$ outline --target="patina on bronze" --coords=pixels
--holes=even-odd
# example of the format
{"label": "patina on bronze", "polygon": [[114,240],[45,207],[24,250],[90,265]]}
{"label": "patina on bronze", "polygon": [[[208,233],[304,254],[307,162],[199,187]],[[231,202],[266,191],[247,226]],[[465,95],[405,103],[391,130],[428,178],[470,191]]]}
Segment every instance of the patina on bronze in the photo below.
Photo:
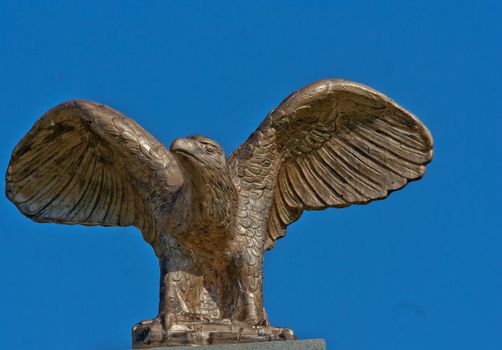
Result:
{"label": "patina on bronze", "polygon": [[292,330],[272,327],[263,308],[262,291],[263,252],[274,246],[276,240],[285,235],[287,226],[296,221],[305,210],[319,210],[332,207],[339,208],[383,198],[422,176],[433,155],[433,140],[427,128],[412,114],[382,94],[364,85],[342,80],[321,80],[293,93],[268,115],[256,131],[227,158],[218,142],[201,136],[174,139],[169,150],[132,120],[111,108],[94,102],[75,100],[58,105],[43,115],[14,149],[6,176],[6,195],[24,215],[37,222],[114,226],[136,226],[154,249],[160,264],[160,300],[158,318],[138,323],[133,329],[133,346],[137,348],[166,344],[197,344],[293,339]]}

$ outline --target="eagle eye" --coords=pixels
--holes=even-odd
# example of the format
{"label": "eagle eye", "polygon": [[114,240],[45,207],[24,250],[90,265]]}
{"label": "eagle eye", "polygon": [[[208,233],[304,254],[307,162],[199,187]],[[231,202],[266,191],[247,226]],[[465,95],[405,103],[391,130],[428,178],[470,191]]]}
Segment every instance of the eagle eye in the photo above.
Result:
{"label": "eagle eye", "polygon": [[209,154],[213,154],[215,150],[214,147],[210,146],[211,145],[206,145],[205,147],[205,151]]}

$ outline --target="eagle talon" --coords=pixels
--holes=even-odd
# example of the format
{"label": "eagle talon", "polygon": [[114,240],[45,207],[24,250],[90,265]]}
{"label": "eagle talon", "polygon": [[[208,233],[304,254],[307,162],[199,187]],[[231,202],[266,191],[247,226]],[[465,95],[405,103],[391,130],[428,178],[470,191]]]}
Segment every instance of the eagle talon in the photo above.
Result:
{"label": "eagle talon", "polygon": [[132,332],[133,344],[160,344],[165,338],[166,333],[161,323],[159,318],[151,320],[145,320],[140,322],[133,327]]}

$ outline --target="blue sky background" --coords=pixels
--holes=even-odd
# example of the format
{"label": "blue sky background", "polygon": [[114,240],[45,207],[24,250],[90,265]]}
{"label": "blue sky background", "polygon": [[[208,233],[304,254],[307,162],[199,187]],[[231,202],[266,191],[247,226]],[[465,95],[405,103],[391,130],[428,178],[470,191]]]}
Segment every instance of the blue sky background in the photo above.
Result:
{"label": "blue sky background", "polygon": [[[0,170],[5,172],[12,148],[46,110],[69,98],[85,98],[109,104],[137,121],[167,146],[176,137],[197,133],[219,140],[229,153],[255,129],[269,111],[294,90],[321,78],[338,77],[361,82],[380,90],[419,116],[435,137],[435,158],[423,179],[381,201],[369,205],[305,214],[265,258],[265,302],[272,324],[292,327],[300,338],[326,338],[330,350],[383,349],[502,349],[502,270],[501,189],[502,149],[501,145],[502,9],[500,1],[288,1],[169,2],[165,1],[4,1],[0,1]],[[135,229],[83,227],[32,223],[3,196],[0,200],[0,336],[3,349],[124,349],[130,347],[130,329],[136,322],[156,316],[158,297],[158,265],[152,250]]]}

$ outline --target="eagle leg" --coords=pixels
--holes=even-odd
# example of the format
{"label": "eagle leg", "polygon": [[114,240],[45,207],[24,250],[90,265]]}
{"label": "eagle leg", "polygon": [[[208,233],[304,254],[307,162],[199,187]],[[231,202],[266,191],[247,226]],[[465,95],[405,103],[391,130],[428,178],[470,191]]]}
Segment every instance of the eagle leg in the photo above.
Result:
{"label": "eagle leg", "polygon": [[238,312],[236,318],[239,321],[255,326],[269,326],[269,324],[267,316],[263,306],[262,289],[263,284],[262,277],[262,269],[263,257],[250,254],[246,250],[236,259],[237,275],[238,280],[236,284],[240,286],[239,305]]}

